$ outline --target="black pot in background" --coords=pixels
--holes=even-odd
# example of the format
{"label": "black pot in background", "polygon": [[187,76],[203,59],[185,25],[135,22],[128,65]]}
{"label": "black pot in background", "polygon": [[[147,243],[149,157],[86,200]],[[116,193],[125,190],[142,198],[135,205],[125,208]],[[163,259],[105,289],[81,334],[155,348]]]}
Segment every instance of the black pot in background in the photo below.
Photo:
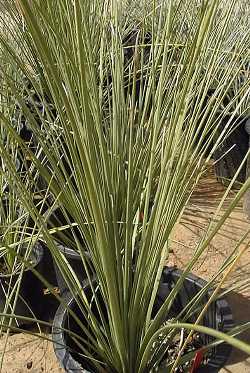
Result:
{"label": "black pot in background", "polygon": [[[58,249],[66,258],[69,263],[73,269],[78,278],[81,282],[86,280],[87,276],[84,267],[80,254],[74,249],[70,247],[63,243],[63,239],[58,232],[54,234],[56,244]],[[73,223],[73,219],[69,215],[67,220],[62,211],[58,207],[50,217],[48,222],[48,226],[52,228],[58,228]],[[54,265],[58,287],[59,287],[61,297],[69,290],[67,285],[55,260],[54,261]],[[86,246],[79,231],[77,227],[72,227],[71,229],[66,229],[63,233],[67,239],[74,241],[74,235],[75,235],[83,248]],[[91,258],[89,254],[86,250],[84,254],[87,260]]]}
{"label": "black pot in background", "polygon": [[[249,146],[249,136],[245,129],[245,124],[248,118],[243,119],[239,118],[235,124],[235,128],[232,133],[228,136],[214,153],[213,159],[216,161],[215,166],[215,173],[218,180],[223,184],[228,184],[235,174],[247,153]],[[236,181],[243,183],[246,178],[246,163],[241,169],[240,173],[237,177]],[[221,125],[221,129],[228,123],[229,118],[224,118]],[[225,155],[226,151],[228,153]]]}
{"label": "black pot in background", "polygon": [[[64,370],[69,373],[73,372],[84,373],[94,372],[93,368],[87,360],[79,359],[79,355],[72,352],[78,350],[77,346],[67,334],[61,328],[67,328],[76,333],[82,333],[75,321],[69,316],[65,307],[61,305],[57,312],[54,320],[52,336],[54,344],[54,350],[59,361]],[[224,332],[228,331],[233,325],[231,310],[226,300],[220,299],[215,302],[208,310],[206,315],[202,324]],[[185,280],[182,288],[177,296],[168,316],[168,318],[178,314],[193,297],[205,286],[206,282],[193,275],[188,275]],[[226,362],[231,352],[231,347],[224,343],[210,350],[208,365],[198,368],[197,373],[217,373]],[[181,271],[174,269],[165,268],[161,280],[155,305],[154,312],[157,312],[161,305],[168,295],[173,287],[180,277]],[[86,323],[81,314],[73,298],[69,294],[66,298],[67,305],[78,314],[82,321]],[[204,346],[212,339],[207,336],[202,336],[204,339]],[[204,300],[204,304],[209,295],[209,291]],[[85,284],[87,294],[88,285]]]}
{"label": "black pot in background", "polygon": [[[40,316],[40,311],[41,301],[40,297],[42,293],[42,284],[38,278],[33,274],[32,270],[28,269],[23,272],[23,274],[20,287],[19,296],[16,303],[15,312],[14,312],[17,316],[30,317],[34,317],[33,312],[36,318]],[[8,286],[14,287],[16,282],[19,278],[19,274],[14,274],[13,276],[1,274],[0,277],[0,312],[2,313],[4,310],[6,299],[6,295],[8,291]],[[42,270],[43,248],[41,244],[37,242],[34,247],[32,252],[32,256],[33,268],[40,272]],[[10,324],[14,327],[22,327],[31,322],[20,319],[17,319]],[[10,313],[11,309],[9,305],[5,313]],[[8,324],[8,320],[6,318],[3,322]]]}
{"label": "black pot in background", "polygon": [[[48,322],[52,322],[57,309],[60,303],[50,290],[46,286],[43,282],[40,288],[39,300],[40,304],[38,315],[40,320]],[[55,292],[59,294],[58,287],[57,278],[56,274],[53,260],[50,252],[48,248],[43,243],[43,259],[42,264],[39,268],[39,272],[46,280],[50,285]]]}
{"label": "black pot in background", "polygon": [[[58,248],[65,256],[67,260],[73,269],[75,273],[80,281],[81,282],[83,282],[87,277],[80,254],[78,253],[74,250],[70,248],[63,246],[62,244],[56,243],[56,244]],[[69,290],[68,286],[63,277],[60,270],[57,265],[55,261],[54,260],[54,264],[57,281],[61,296],[65,295]],[[88,252],[85,252],[84,256],[85,255],[88,260],[90,256]]]}

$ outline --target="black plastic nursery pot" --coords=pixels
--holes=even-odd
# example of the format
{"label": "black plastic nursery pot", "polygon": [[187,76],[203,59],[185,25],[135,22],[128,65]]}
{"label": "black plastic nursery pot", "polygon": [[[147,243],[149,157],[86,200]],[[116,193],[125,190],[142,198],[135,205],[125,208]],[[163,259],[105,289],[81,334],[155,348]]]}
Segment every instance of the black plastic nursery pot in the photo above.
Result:
{"label": "black plastic nursery pot", "polygon": [[58,307],[60,303],[56,297],[52,292],[59,293],[57,278],[54,264],[52,256],[49,250],[44,243],[43,246],[43,259],[42,264],[39,270],[40,275],[49,283],[50,287],[49,289],[44,283],[41,283],[40,290],[39,299],[40,305],[38,314],[40,320],[48,322],[52,322]]}
{"label": "black plastic nursery pot", "polygon": [[[41,282],[31,269],[27,269],[23,271],[22,277],[20,282],[19,293],[14,310],[14,314],[21,317],[38,318],[41,314],[41,298],[43,286]],[[17,282],[21,276],[17,273],[12,275],[0,274],[0,313],[10,313],[12,309],[10,305],[6,306],[6,298],[9,291],[13,290],[13,295],[15,291]],[[32,266],[37,272],[42,272],[43,261],[43,247],[40,242],[37,242],[32,251]],[[23,327],[31,322],[21,318],[17,318],[9,324],[13,327]],[[8,325],[8,319],[6,318],[3,323]],[[14,299],[14,295],[10,304],[13,304]]]}
{"label": "black plastic nursery pot", "polygon": [[[87,277],[80,254],[76,252],[76,251],[61,244],[57,243],[56,244],[58,249],[65,257],[74,271],[77,277],[80,281],[81,282],[83,282]],[[62,296],[66,294],[67,293],[69,289],[67,284],[58,266],[54,260],[54,265],[56,276],[58,287],[60,291],[60,295]],[[88,258],[89,258],[89,253],[85,251],[84,255]]]}
{"label": "black plastic nursery pot", "polygon": [[[83,358],[77,353],[78,347],[70,337],[63,329],[67,329],[84,337],[77,324],[69,314],[65,306],[61,305],[58,309],[54,319],[52,334],[55,352],[60,364],[67,373],[97,373],[88,360]],[[225,299],[219,299],[210,306],[203,320],[203,325],[225,332],[229,330],[233,325],[233,321],[230,307]],[[168,315],[168,319],[177,315],[200,290],[206,285],[205,281],[193,275],[188,275],[184,281],[183,286],[177,296]],[[206,362],[193,372],[195,373],[217,373],[225,364],[231,352],[231,348],[228,344],[222,343],[210,350],[207,356]],[[163,272],[153,312],[157,312],[160,307],[180,277],[182,272],[174,268],[168,268],[166,267]],[[83,323],[88,323],[84,319],[79,310],[74,299],[69,294],[65,299],[68,307],[76,313]],[[202,345],[205,346],[211,341],[211,337],[202,335]],[[85,283],[85,293],[88,294],[89,285]],[[209,291],[204,297],[204,303],[209,295]],[[192,318],[187,320],[192,322]]]}
{"label": "black plastic nursery pot", "polygon": [[[223,184],[228,184],[235,174],[242,162],[247,153],[249,146],[249,136],[245,129],[245,125],[248,118],[243,119],[239,117],[238,123],[236,123],[236,127],[233,131],[221,144],[215,152],[213,157],[215,161],[215,173],[218,180]],[[241,169],[237,177],[236,181],[242,183],[246,180],[246,163]],[[221,124],[221,128],[227,124],[227,118],[225,118]]]}
{"label": "black plastic nursery pot", "polygon": [[[80,254],[76,251],[77,250],[67,246],[60,238],[59,234],[54,234],[56,247],[64,256],[70,265],[80,282],[84,281],[87,277],[82,260]],[[65,218],[61,210],[58,207],[51,216],[49,221],[48,226],[52,228],[58,228],[68,225],[69,223]],[[55,258],[53,258],[55,274],[56,274],[56,279],[61,296],[65,294],[69,290],[66,282],[56,262]],[[84,247],[84,243],[77,229],[78,228],[74,228],[74,233],[83,247]],[[74,236],[71,230],[64,230],[65,236],[74,241]],[[87,260],[91,257],[88,252],[84,250],[84,254]],[[70,220],[72,223],[73,221],[71,218]]]}

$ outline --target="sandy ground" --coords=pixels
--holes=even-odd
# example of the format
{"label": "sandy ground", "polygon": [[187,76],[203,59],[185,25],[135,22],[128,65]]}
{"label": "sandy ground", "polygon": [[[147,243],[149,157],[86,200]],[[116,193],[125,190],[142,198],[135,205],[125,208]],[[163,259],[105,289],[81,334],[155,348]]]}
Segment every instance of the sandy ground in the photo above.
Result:
{"label": "sandy ground", "polygon": [[[60,368],[53,351],[53,346],[51,342],[36,338],[32,336],[23,334],[16,334],[8,338],[8,342],[4,359],[3,363],[2,372],[7,373],[22,373],[26,372],[35,373],[44,373],[48,372],[53,373],[62,373],[63,369]],[[1,349],[3,352],[4,343],[5,341],[3,337],[0,343]],[[48,334],[46,337],[50,337]]]}
{"label": "sandy ground", "polygon": [[[204,234],[208,222],[216,208],[217,202],[225,189],[218,183],[212,175],[207,175],[195,193],[190,203],[185,217],[182,222],[178,224],[171,238],[173,252],[170,256],[169,263],[182,268],[192,255],[195,246]],[[23,373],[27,372],[34,373],[48,372],[59,373],[62,371],[58,364],[54,354],[52,344],[48,341],[41,340],[29,335],[18,334],[9,337],[7,344],[2,367],[2,372],[7,373]],[[239,205],[228,220],[225,225],[213,239],[206,252],[199,260],[193,271],[195,273],[206,279],[218,269],[223,262],[232,252],[238,239],[243,235],[246,230],[250,228],[250,222],[247,221],[242,211],[242,206]],[[235,322],[250,321],[250,286],[248,285],[232,293],[228,296],[228,300],[232,308]],[[244,251],[236,269],[224,286],[229,287],[236,284],[240,285],[245,279],[249,279],[250,273],[250,247],[245,248],[245,244],[243,242],[239,248]],[[234,350],[225,368],[221,369],[221,373],[250,373],[250,358],[239,351]],[[240,338],[250,343],[250,330]],[[0,339],[0,351],[4,350],[5,337]],[[231,194],[225,203],[230,203]]]}

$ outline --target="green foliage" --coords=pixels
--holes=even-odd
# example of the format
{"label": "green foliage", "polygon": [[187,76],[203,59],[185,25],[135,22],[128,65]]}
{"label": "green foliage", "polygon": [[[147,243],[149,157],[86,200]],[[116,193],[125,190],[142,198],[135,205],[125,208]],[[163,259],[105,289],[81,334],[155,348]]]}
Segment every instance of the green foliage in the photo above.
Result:
{"label": "green foliage", "polygon": [[[167,261],[169,252],[169,238],[174,226],[180,219],[196,185],[207,168],[213,152],[232,128],[235,116],[248,111],[249,79],[241,79],[232,101],[225,103],[230,90],[239,80],[249,58],[249,28],[244,24],[235,39],[230,29],[238,1],[171,1],[162,3],[152,2],[130,17],[128,9],[140,9],[126,1],[125,8],[119,1],[19,0],[7,2],[16,31],[11,42],[6,36],[6,30],[1,36],[1,49],[15,71],[26,78],[16,84],[4,64],[0,67],[12,99],[18,103],[34,135],[39,151],[32,152],[20,137],[9,116],[2,112],[1,118],[12,141],[17,143],[31,159],[31,165],[46,183],[43,199],[45,204],[50,194],[50,210],[60,208],[71,231],[72,245],[82,256],[83,269],[88,269],[84,251],[90,254],[90,264],[96,274],[100,296],[96,297],[95,284],[91,285],[92,294],[91,301],[87,299],[77,278],[63,254],[59,252],[46,220],[30,197],[30,184],[26,184],[15,171],[13,154],[1,142],[0,153],[8,168],[8,180],[20,196],[23,205],[37,225],[40,236],[47,244],[83,314],[87,318],[92,337],[84,341],[79,339],[79,349],[89,358],[97,356],[103,362],[106,371],[121,372],[148,372],[160,362],[151,358],[151,347],[185,278],[249,186],[249,179],[243,186],[221,219],[217,223],[216,216],[208,227],[207,234],[194,250],[194,254],[184,273],[156,316],[152,320],[152,311],[163,267]],[[178,314],[172,328],[166,328],[166,340],[168,344],[175,333]],[[224,338],[241,348],[241,343],[220,333],[211,332],[215,337]],[[227,125],[218,133],[221,120],[231,112]],[[93,301],[97,306],[99,317],[91,311]],[[101,309],[101,298],[106,306],[107,318]],[[68,239],[62,234],[59,239],[68,243]],[[94,361],[95,368],[100,370],[100,363]],[[221,274],[230,264],[230,260],[221,270]],[[244,346],[245,351],[249,351],[249,346]]]}

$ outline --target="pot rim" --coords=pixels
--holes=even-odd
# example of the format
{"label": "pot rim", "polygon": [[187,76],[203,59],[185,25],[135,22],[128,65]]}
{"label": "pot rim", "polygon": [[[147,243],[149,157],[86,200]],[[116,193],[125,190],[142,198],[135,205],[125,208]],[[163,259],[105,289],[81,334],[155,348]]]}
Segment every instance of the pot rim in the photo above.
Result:
{"label": "pot rim", "polygon": [[[91,373],[84,369],[73,357],[69,352],[66,345],[63,331],[61,329],[60,325],[64,325],[67,314],[65,306],[62,303],[58,308],[53,321],[52,330],[52,338],[54,350],[55,354],[61,365],[68,373]],[[70,309],[75,300],[69,292],[64,297],[65,302]]]}
{"label": "pot rim", "polygon": [[[56,246],[57,246],[61,253],[65,254],[65,256],[71,259],[80,260],[81,260],[81,256],[78,252],[73,249],[69,247],[65,246],[62,244],[56,241],[55,242]],[[88,258],[90,258],[90,254],[89,252],[85,250],[83,253]]]}

